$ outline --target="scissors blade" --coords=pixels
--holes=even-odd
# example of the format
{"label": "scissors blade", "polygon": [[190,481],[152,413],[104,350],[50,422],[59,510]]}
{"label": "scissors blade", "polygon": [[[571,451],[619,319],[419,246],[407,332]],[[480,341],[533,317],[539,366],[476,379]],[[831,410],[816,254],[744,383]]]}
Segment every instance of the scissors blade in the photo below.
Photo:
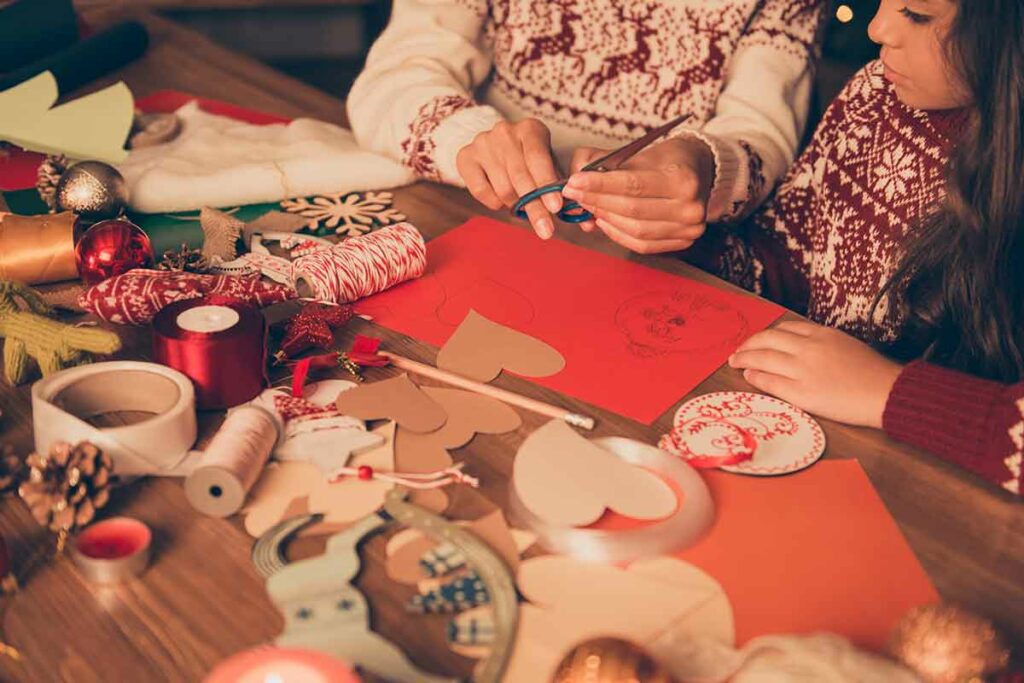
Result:
{"label": "scissors blade", "polygon": [[691,114],[682,114],[674,119],[650,131],[642,137],[628,143],[604,156],[597,159],[583,167],[581,171],[598,172],[603,172],[617,169],[629,159],[666,134],[690,118]]}

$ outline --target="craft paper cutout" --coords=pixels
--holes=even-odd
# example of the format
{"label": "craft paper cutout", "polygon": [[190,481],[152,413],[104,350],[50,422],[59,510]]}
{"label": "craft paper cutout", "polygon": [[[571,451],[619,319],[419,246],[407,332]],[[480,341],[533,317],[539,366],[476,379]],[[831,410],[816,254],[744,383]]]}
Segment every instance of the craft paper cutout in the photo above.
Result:
{"label": "craft paper cutout", "polygon": [[540,340],[489,320],[471,309],[462,322],[438,353],[436,362],[437,367],[480,382],[491,382],[505,369],[517,374],[529,377],[547,377],[558,373],[565,367],[565,360],[557,350]]}
{"label": "craft paper cutout", "polygon": [[24,149],[47,154],[64,154],[73,159],[91,159],[114,163],[122,162],[128,156],[123,147],[131,127],[134,114],[134,104],[131,92],[124,83],[120,82],[98,91],[55,107],[59,94],[57,82],[52,73],[47,71],[0,93],[0,109],[4,114],[0,122],[0,138]]}
{"label": "craft paper cutout", "polygon": [[375,228],[406,221],[406,216],[392,207],[394,193],[382,191],[369,191],[367,192],[347,192],[327,194],[310,198],[286,199],[280,203],[285,212],[304,218],[303,225],[317,235],[322,235],[333,229],[340,236],[359,236],[368,232]]}
{"label": "craft paper cutout", "polygon": [[[307,497],[323,479],[323,474],[315,465],[301,462],[269,463],[251,491],[242,511],[245,515],[244,527],[251,536],[258,537],[286,517],[290,505],[297,499]],[[299,508],[292,508],[293,513]]]}
{"label": "craft paper cutout", "polygon": [[445,424],[438,430],[427,433],[416,433],[399,428],[396,439],[395,454],[396,469],[403,472],[418,473],[437,471],[452,466],[453,461],[447,450],[459,448],[468,444],[476,433],[499,434],[516,430],[522,425],[521,418],[515,410],[497,399],[467,391],[446,388],[422,387],[422,391],[442,407],[447,416]]}
{"label": "craft paper cutout", "polygon": [[[426,552],[438,546],[437,542],[416,529],[406,529],[396,534],[389,539],[385,549],[386,561],[385,567],[389,578],[399,583],[410,585],[418,584],[428,577],[420,565],[420,560]],[[502,512],[499,508],[475,520],[455,522],[485,542],[503,559],[514,572],[519,567],[519,557],[525,547],[520,546],[507,523]]]}
{"label": "craft paper cutout", "polygon": [[433,400],[408,378],[407,374],[385,380],[361,385],[338,396],[336,404],[338,412],[365,420],[380,419],[393,419],[401,428],[416,432],[430,432],[438,429],[446,422],[446,415],[442,407]]}
{"label": "craft paper cutout", "polygon": [[546,556],[523,561],[517,576],[518,587],[530,604],[522,604],[515,647],[504,680],[514,683],[550,680],[565,653],[578,643],[597,637],[623,638],[651,649],[654,656],[659,657],[657,641],[666,638],[705,638],[730,647],[735,641],[732,610],[728,597],[718,582],[695,566],[673,558],[660,557],[637,561],[624,569],[612,566],[586,563],[563,556]]}
{"label": "craft paper cutout", "polygon": [[517,494],[524,505],[535,514],[551,523],[569,526],[585,526],[597,521],[608,508],[633,519],[653,520],[665,518],[676,510],[677,500],[672,488],[654,473],[629,464],[583,437],[562,421],[552,420],[532,433],[518,449],[513,468],[513,479]]}
{"label": "craft paper cutout", "polygon": [[726,291],[557,240],[539,241],[531,231],[484,218],[476,218],[428,243],[429,261],[424,277],[361,301],[360,312],[372,316],[377,323],[441,348],[471,309],[490,320],[543,340],[563,355],[567,366],[556,375],[534,381],[648,425],[721,365],[745,338],[771,324],[784,309],[751,295]]}
{"label": "craft paper cutout", "polygon": [[[383,505],[385,495],[395,484],[378,479],[363,480],[356,477],[345,477],[333,484],[322,478],[309,492],[308,504],[310,512],[323,514],[322,524],[349,524],[372,513]],[[389,472],[394,470],[393,448],[395,431],[395,422],[389,422],[371,431],[373,435],[382,438],[382,442],[370,451],[351,457],[350,467],[370,466],[376,471]]]}

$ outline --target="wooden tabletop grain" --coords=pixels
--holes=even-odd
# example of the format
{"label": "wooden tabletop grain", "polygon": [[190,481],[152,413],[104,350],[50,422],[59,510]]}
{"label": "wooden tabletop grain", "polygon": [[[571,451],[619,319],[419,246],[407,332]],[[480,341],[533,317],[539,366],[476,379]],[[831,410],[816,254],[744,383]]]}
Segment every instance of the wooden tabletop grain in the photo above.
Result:
{"label": "wooden tabletop grain", "polygon": [[[32,521],[25,506],[11,497],[0,502],[0,531],[7,540],[24,587],[14,598],[3,598],[3,638],[24,653],[20,665],[0,657],[0,680],[13,681],[197,681],[220,660],[237,651],[271,640],[281,630],[281,622],[248,558],[252,541],[237,521],[201,517],[187,503],[179,481],[151,477],[117,491],[108,512],[139,517],[155,530],[157,560],[141,580],[115,588],[98,589],[84,582],[65,558],[49,558],[52,539]],[[822,422],[828,438],[827,458],[858,458],[940,593],[1000,622],[1019,644],[1024,638],[1024,508],[1013,497],[922,452],[896,444],[877,431]],[[220,47],[163,19],[140,15],[151,30],[152,45],[144,58],[118,72],[139,98],[159,89],[174,88],[286,116],[310,116],[343,123],[343,102]],[[469,662],[446,651],[440,621],[407,618],[400,604],[409,594],[377,572],[364,572],[359,581],[371,601],[374,629],[399,642],[416,663],[431,670],[456,675],[469,674]],[[452,516],[470,518],[505,502],[505,487],[516,445],[542,421],[526,413],[520,434],[478,437],[461,453],[484,483],[480,491],[460,490],[453,494]],[[396,205],[431,239],[484,210],[458,189],[422,183],[396,192]],[[1,438],[25,454],[32,446],[28,385],[0,390]],[[568,239],[588,247],[640,261],[655,268],[730,287],[669,257],[637,257],[575,230]],[[650,427],[598,410],[598,435],[623,435],[652,442],[671,425],[671,410]],[[384,330],[372,330],[399,353],[430,362],[437,350]],[[579,402],[516,378],[503,378],[499,385],[581,410]],[[748,388],[737,372],[723,367],[692,393]],[[123,357],[146,358],[148,331],[118,327],[126,342]],[[86,12],[96,26],[124,17],[123,10],[95,7]],[[367,563],[373,565],[381,561],[383,541],[377,538],[366,546]],[[302,540],[294,551],[304,556],[319,551],[323,539]],[[370,326],[360,320],[338,338],[340,342]],[[221,417],[203,414],[202,429],[209,434]]]}

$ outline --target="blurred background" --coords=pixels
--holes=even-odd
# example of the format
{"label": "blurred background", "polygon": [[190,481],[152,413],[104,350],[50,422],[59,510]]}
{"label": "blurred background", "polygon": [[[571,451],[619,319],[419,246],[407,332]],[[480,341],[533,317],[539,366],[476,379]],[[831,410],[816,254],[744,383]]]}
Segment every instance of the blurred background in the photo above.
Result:
{"label": "blurred background", "polygon": [[[370,45],[386,24],[390,11],[390,0],[75,0],[78,5],[120,3],[149,8],[182,23],[235,50],[252,56],[336,96],[344,96],[358,73]],[[867,25],[878,6],[878,0],[831,0],[823,60],[817,75],[816,111],[820,112],[855,70],[877,55],[877,48],[867,39]]]}

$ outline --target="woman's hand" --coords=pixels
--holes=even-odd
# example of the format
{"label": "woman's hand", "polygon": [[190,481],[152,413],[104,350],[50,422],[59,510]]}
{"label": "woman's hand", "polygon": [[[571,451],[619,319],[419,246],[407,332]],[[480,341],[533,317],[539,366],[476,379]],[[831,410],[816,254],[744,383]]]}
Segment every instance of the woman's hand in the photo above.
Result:
{"label": "woman's hand", "polygon": [[581,227],[587,231],[599,228],[612,240],[632,251],[644,254],[683,250],[690,247],[704,232],[708,197],[714,180],[715,167],[712,153],[705,143],[693,138],[674,138],[651,146],[628,161],[620,169],[603,173],[578,171],[585,165],[607,152],[590,148],[579,148],[574,155],[571,176],[563,192],[564,196],[574,200],[595,216],[595,221],[582,223]]}
{"label": "woman's hand", "polygon": [[[515,123],[501,122],[489,131],[479,134],[471,143],[460,150],[456,158],[457,169],[471,194],[489,209],[512,208],[520,197],[542,186],[556,182],[558,178],[550,146],[550,132],[542,122],[536,119],[526,119]],[[549,239],[554,233],[553,215],[562,207],[562,198],[556,191],[545,195],[525,206],[525,211],[536,233],[543,239]]]}
{"label": "woman's hand", "polygon": [[774,395],[814,414],[848,424],[881,428],[883,414],[890,392],[903,367],[881,355],[866,344],[840,331],[807,322],[787,322],[750,337],[730,358],[729,365],[743,370],[743,377],[756,388]]}

